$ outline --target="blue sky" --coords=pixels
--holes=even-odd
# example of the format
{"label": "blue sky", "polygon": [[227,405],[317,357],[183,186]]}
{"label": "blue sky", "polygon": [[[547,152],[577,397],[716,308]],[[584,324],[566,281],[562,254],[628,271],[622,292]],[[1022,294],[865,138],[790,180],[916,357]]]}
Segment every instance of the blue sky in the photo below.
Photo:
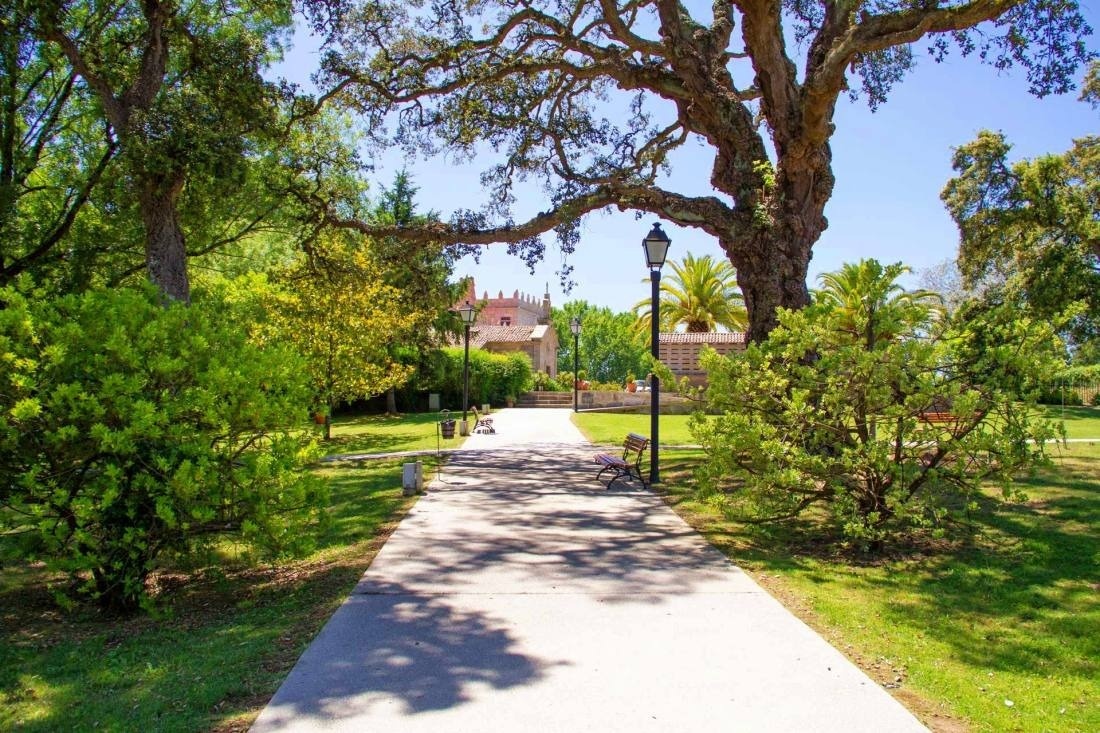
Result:
{"label": "blue sky", "polygon": [[[981,129],[1002,130],[1013,145],[1013,159],[1065,151],[1076,137],[1100,133],[1100,112],[1076,100],[1076,94],[1036,99],[1027,93],[1026,79],[1018,71],[1001,72],[955,53],[939,65],[920,53],[917,67],[892,93],[888,101],[873,114],[863,100],[840,100],[835,118],[837,130],[832,142],[835,191],[825,210],[830,225],[815,247],[810,267],[811,287],[819,273],[837,269],[844,263],[871,256],[885,262],[902,261],[917,271],[956,256],[957,231],[938,196],[951,174],[951,149],[972,140]],[[480,265],[463,259],[455,274],[475,276],[478,291],[542,294],[547,285],[554,305],[579,298],[621,312],[650,293],[640,242],[656,217],[616,212],[590,214],[582,225],[582,240],[569,260],[574,268],[572,293],[564,294],[556,273],[562,258],[549,236],[546,259],[531,274],[523,262],[506,254],[504,245],[486,246]],[[402,167],[407,167],[419,189],[420,208],[438,210],[446,220],[455,209],[480,207],[479,174],[487,164],[458,165],[445,158],[406,161],[394,153],[376,161],[373,182],[388,184]],[[689,193],[709,194],[710,150],[690,145],[673,162],[672,180],[664,185]],[[673,242],[668,257],[677,259],[686,254],[724,256],[714,239],[700,231],[664,225]],[[315,42],[301,37],[276,72],[302,83],[316,67]],[[537,189],[526,188],[514,211],[517,221],[548,207]],[[1081,5],[1093,29],[1100,29],[1100,1],[1084,0]],[[1100,45],[1094,35],[1090,45]]]}

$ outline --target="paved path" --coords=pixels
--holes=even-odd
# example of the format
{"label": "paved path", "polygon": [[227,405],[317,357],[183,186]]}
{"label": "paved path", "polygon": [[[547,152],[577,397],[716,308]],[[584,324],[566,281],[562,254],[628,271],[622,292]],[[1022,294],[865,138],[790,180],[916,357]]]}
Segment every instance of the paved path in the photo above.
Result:
{"label": "paved path", "polygon": [[383,548],[354,591],[313,642],[254,725],[253,731],[509,732],[522,733],[720,731],[920,731],[924,728],[896,701],[705,542],[651,493],[617,485],[605,492],[595,481],[590,447],[570,423],[568,410],[505,410],[494,414],[498,434],[471,436]]}

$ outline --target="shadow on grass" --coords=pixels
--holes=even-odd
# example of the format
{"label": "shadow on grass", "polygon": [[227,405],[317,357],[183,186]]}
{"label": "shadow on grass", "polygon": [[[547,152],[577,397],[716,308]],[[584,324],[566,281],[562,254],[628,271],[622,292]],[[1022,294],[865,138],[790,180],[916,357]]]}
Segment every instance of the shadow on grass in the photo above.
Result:
{"label": "shadow on grass", "polygon": [[168,568],[157,576],[163,603],[159,617],[106,618],[85,607],[64,615],[53,603],[46,583],[60,581],[39,567],[5,568],[5,582],[0,593],[0,729],[38,731],[71,730],[245,730],[319,629],[346,597],[411,501],[402,497],[398,463],[330,468],[332,520],[319,539],[320,550],[307,558],[264,567],[218,566],[195,569]]}
{"label": "shadow on grass", "polygon": [[436,427],[440,419],[439,413],[418,413],[398,416],[377,415],[346,417],[336,417],[333,423],[331,440],[322,442],[322,448],[329,454],[358,453],[382,453],[435,447]]}
{"label": "shadow on grass", "polygon": [[[1034,500],[1020,504],[1003,504],[986,497],[974,517],[978,534],[952,553],[930,557],[898,574],[872,579],[871,584],[887,594],[904,587],[905,601],[886,604],[892,621],[950,642],[961,660],[978,667],[1028,673],[1049,673],[1095,680],[1100,658],[1100,609],[1096,602],[1100,582],[1095,559],[1100,556],[1100,537],[1097,533],[1100,515],[1100,483],[1094,478],[1084,480],[1074,472],[1061,472],[1030,480]],[[1100,458],[1088,460],[1093,478],[1100,474]]]}
{"label": "shadow on grass", "polygon": [[835,539],[823,535],[821,526],[805,519],[753,530],[724,519],[717,508],[700,501],[690,489],[690,471],[698,458],[667,466],[666,473],[674,486],[665,499],[707,536],[708,540],[740,565],[765,572],[792,573],[821,586],[824,593],[869,593],[880,610],[896,634],[933,638],[952,647],[957,658],[976,669],[1077,678],[1083,685],[1097,677],[1100,657],[1100,607],[1097,603],[1100,580],[1096,560],[1100,555],[1100,455],[1092,452],[1065,460],[1057,469],[1023,481],[1030,500],[1018,504],[994,500],[992,492],[982,497],[967,529],[959,528],[945,540],[893,548],[888,555],[877,558],[858,557],[837,550]]}

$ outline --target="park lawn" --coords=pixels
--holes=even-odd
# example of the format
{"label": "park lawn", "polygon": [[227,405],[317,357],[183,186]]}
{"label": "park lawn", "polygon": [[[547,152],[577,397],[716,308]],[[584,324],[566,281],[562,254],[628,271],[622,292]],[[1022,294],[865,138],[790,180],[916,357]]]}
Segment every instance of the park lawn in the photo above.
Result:
{"label": "park lawn", "polygon": [[[425,413],[411,413],[398,416],[378,415],[352,416],[334,416],[331,427],[332,440],[320,444],[326,454],[382,453],[459,447],[465,438],[459,437],[457,427],[454,439],[442,439],[437,428],[441,418],[439,412]],[[461,413],[452,413],[451,417],[457,421],[461,418]]]}
{"label": "park lawn", "polygon": [[1067,438],[1073,439],[1090,438],[1100,439],[1100,407],[1083,406],[1065,407],[1046,405],[1042,405],[1038,408],[1043,416],[1054,421],[1060,421],[1065,425]]}
{"label": "park lawn", "polygon": [[1025,481],[1028,501],[995,507],[996,489],[989,489],[973,520],[975,532],[874,560],[840,555],[799,535],[796,526],[761,534],[727,519],[713,501],[701,501],[690,488],[690,470],[703,458],[701,453],[676,453],[662,461],[666,501],[711,542],[902,701],[936,731],[1100,731],[1100,535],[1100,445],[1072,444],[1059,448],[1056,467]]}
{"label": "park lawn", "polygon": [[349,593],[386,538],[416,499],[402,497],[399,461],[358,463],[342,462],[318,469],[331,483],[330,521],[319,536],[318,549],[307,558],[250,568],[232,560],[234,548],[226,545],[224,557],[201,568],[181,568],[159,574],[158,581],[167,601],[161,605],[160,618],[106,619],[84,608],[65,615],[57,609],[43,585],[47,579],[42,568],[5,566],[0,592],[0,730],[52,731],[71,730],[245,731],[317,632]]}
{"label": "park lawn", "polygon": [[[581,412],[573,415],[573,421],[589,441],[596,444],[621,445],[628,432],[632,432],[646,436],[650,436],[651,418],[649,414]],[[659,425],[659,440],[662,447],[691,445],[695,443],[688,429],[689,415],[661,415]]]}

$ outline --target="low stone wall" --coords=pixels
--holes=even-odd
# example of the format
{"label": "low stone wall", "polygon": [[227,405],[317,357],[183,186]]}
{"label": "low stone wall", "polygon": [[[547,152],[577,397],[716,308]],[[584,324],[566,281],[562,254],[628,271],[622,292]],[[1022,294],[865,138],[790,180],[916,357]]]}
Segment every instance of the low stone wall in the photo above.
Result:
{"label": "low stone wall", "polygon": [[[584,410],[606,410],[610,411],[649,414],[652,396],[649,392],[641,392],[582,390],[579,394],[579,409]],[[660,414],[689,414],[696,408],[696,404],[674,393],[662,392],[660,396]]]}

